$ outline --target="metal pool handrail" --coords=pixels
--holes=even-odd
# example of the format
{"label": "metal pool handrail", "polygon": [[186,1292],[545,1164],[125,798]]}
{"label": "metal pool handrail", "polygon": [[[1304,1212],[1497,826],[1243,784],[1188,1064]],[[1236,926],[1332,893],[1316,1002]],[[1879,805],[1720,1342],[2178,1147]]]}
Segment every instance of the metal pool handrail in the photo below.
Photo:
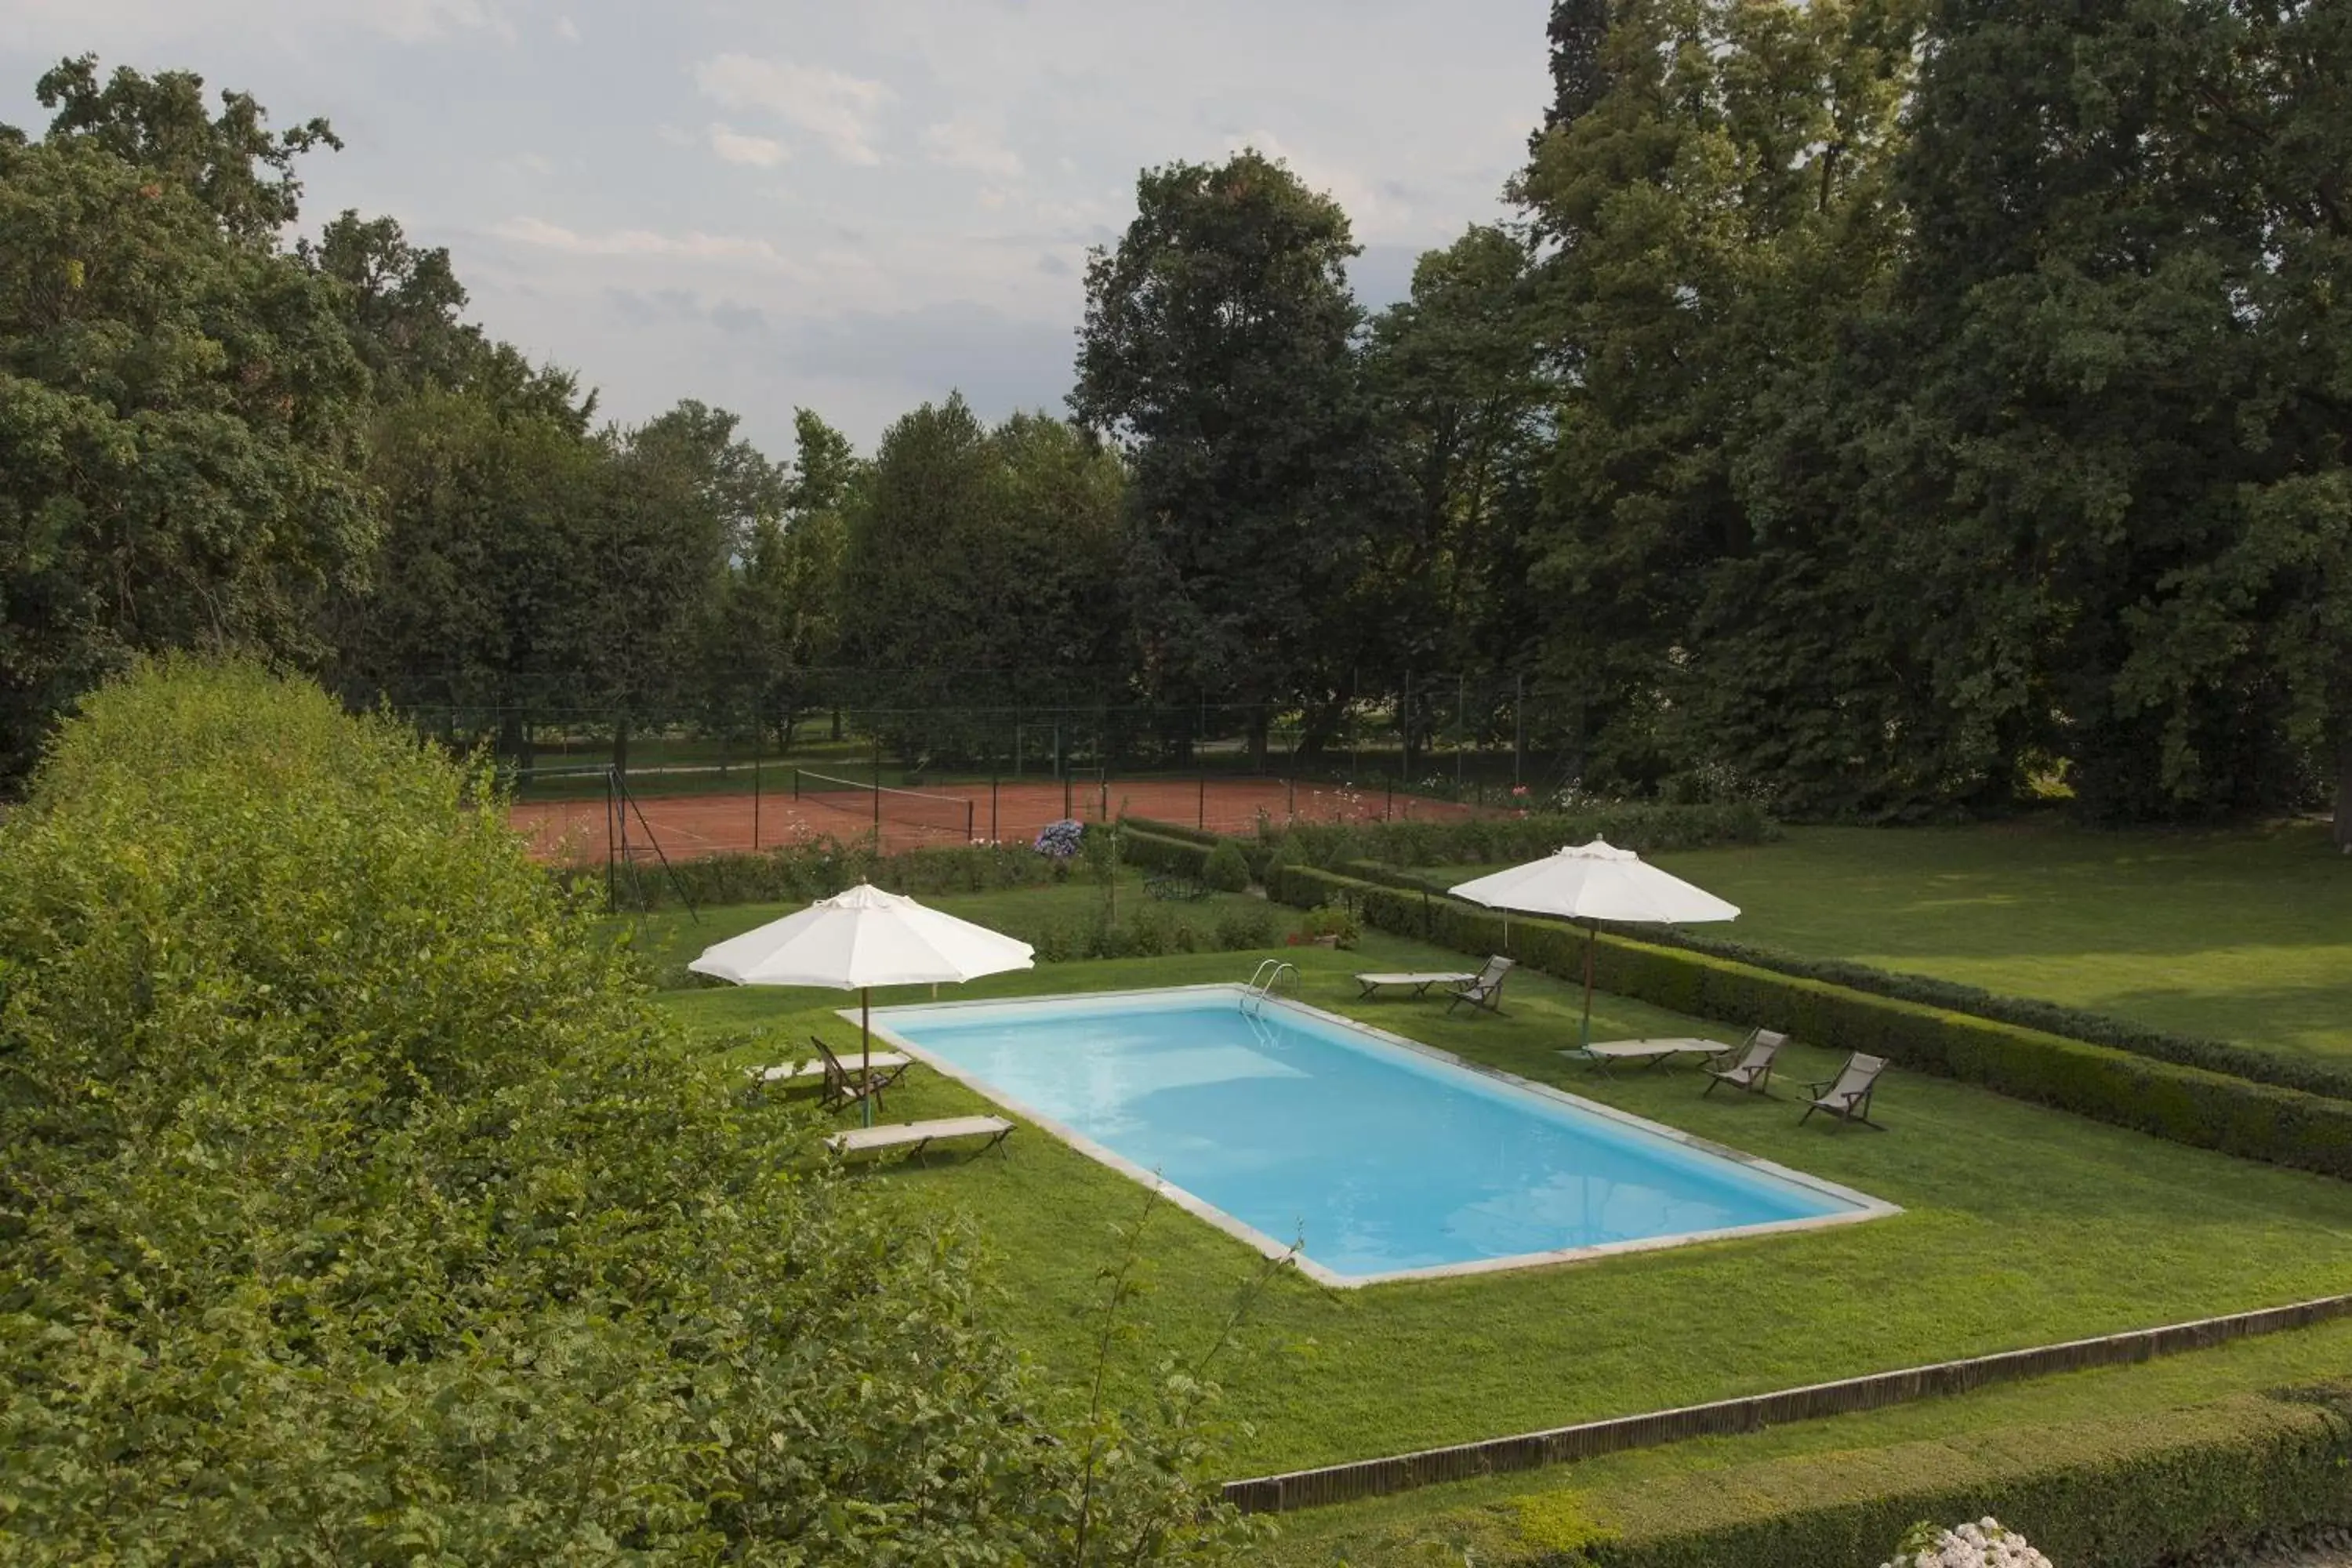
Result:
{"label": "metal pool handrail", "polygon": [[1292,994],[1296,996],[1301,979],[1294,964],[1286,961],[1265,958],[1257,966],[1240,1002],[1240,1008],[1244,1016],[1255,1016],[1261,1011],[1265,1001],[1286,974],[1290,981]]}

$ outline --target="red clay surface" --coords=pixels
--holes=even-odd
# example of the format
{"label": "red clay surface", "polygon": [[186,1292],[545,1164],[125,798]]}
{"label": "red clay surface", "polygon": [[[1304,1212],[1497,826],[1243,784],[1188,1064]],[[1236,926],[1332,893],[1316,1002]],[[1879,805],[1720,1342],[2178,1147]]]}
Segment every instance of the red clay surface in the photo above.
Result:
{"label": "red clay surface", "polygon": [[[1339,822],[1382,819],[1458,820],[1474,815],[1469,806],[1409,795],[1269,779],[1211,780],[1129,780],[1070,784],[1039,782],[928,786],[918,802],[886,795],[880,829],[885,850],[966,842],[963,820],[941,797],[968,801],[971,839],[1030,844],[1043,826],[1067,815],[1091,821],[1124,814],[1239,834],[1254,830],[1261,813],[1274,821]],[[672,859],[766,849],[815,837],[855,838],[875,829],[871,797],[861,793],[838,805],[772,792],[636,798],[625,836],[630,855],[648,854],[655,844]],[[605,859],[611,849],[604,800],[517,804],[509,820],[532,835],[534,852],[544,858],[588,865]]]}

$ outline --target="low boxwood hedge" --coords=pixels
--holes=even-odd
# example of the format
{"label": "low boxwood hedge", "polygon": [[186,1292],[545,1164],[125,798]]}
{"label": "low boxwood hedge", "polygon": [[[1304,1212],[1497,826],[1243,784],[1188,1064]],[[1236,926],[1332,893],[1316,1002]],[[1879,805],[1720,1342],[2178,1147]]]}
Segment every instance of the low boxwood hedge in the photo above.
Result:
{"label": "low boxwood hedge", "polygon": [[[1779,973],[1992,1019],[2171,1062],[2338,1099],[2352,1100],[2352,1069],[2328,1062],[2298,1059],[2216,1039],[2179,1034],[2055,1003],[2000,994],[1954,982],[1884,969],[1846,960],[1813,958],[1733,941],[1706,931],[1664,926],[1614,928],[1601,928],[1656,946],[1677,947]],[[1334,868],[1354,878],[1388,886],[1443,894],[1446,884],[1420,874],[1359,859]]]}
{"label": "low boxwood hedge", "polygon": [[[2338,1176],[2352,1176],[2352,1102],[2149,1058],[1995,1020],[1795,976],[1691,951],[1603,933],[1595,939],[1595,977],[1601,988],[1696,1016],[1784,1030],[1809,1045],[1883,1055],[1898,1064],[2193,1145]],[[1573,982],[1582,974],[1585,933],[1561,922],[1522,917],[1506,917],[1424,889],[1388,886],[1304,866],[1284,869],[1271,896],[1300,909],[1344,901],[1369,925],[1472,954],[1507,952],[1533,968]]]}
{"label": "low boxwood hedge", "polygon": [[1991,1462],[1926,1441],[1871,1454],[1879,1474],[1857,1478],[1851,1455],[1743,1467],[1727,1489],[1723,1477],[1687,1476],[1640,1501],[1640,1513],[1617,1538],[1532,1548],[1513,1562],[1600,1568],[1806,1568],[1884,1562],[1907,1527],[1921,1519],[1946,1525],[1993,1514],[2058,1563],[2134,1568],[2234,1559],[2234,1551],[2267,1535],[2352,1521],[2352,1428],[2338,1407],[2317,1404],[2296,1406],[2254,1396],[2129,1426],[2050,1426],[2017,1433],[2023,1464]]}

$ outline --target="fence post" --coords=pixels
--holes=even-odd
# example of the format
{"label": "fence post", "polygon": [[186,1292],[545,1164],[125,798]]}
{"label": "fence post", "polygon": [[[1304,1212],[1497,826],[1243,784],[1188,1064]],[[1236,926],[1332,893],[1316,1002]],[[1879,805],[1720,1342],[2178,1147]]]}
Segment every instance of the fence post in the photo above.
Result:
{"label": "fence post", "polygon": [[759,850],[761,839],[761,761],[755,753],[754,763],[753,816],[752,848],[755,853]]}
{"label": "fence post", "polygon": [[1515,742],[1513,785],[1515,791],[1523,785],[1526,729],[1524,705],[1524,672],[1514,672],[1514,693]]}

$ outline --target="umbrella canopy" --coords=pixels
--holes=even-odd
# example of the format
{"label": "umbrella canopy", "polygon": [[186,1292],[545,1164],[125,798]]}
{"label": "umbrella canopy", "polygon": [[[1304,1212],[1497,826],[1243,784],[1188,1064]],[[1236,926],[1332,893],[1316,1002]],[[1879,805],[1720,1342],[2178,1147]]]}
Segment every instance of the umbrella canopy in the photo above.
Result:
{"label": "umbrella canopy", "polygon": [[909,984],[957,982],[1033,965],[1034,950],[1029,944],[864,883],[802,910],[709,947],[688,966],[696,972],[744,984],[829,986],[846,990]]}
{"label": "umbrella canopy", "polygon": [[[917,900],[864,884],[707,949],[688,966],[696,972],[743,984],[824,986],[861,991],[862,1071],[870,1077],[870,988],[878,985],[966,981],[982,975],[1033,966],[1032,945],[921,905]],[[863,1101],[870,1125],[871,1097]]]}
{"label": "umbrella canopy", "polygon": [[1543,858],[1454,886],[1451,894],[1494,908],[1590,921],[1681,923],[1735,920],[1739,908],[1642,860],[1635,851],[1614,847],[1597,837],[1588,845],[1566,847]]}
{"label": "umbrella canopy", "polygon": [[1615,847],[1598,837],[1584,846],[1565,846],[1551,856],[1452,887],[1451,894],[1496,909],[1582,921],[1588,926],[1581,1042],[1589,1047],[1593,977],[1594,922],[1692,923],[1736,919],[1738,907],[1642,860],[1634,851]]}

